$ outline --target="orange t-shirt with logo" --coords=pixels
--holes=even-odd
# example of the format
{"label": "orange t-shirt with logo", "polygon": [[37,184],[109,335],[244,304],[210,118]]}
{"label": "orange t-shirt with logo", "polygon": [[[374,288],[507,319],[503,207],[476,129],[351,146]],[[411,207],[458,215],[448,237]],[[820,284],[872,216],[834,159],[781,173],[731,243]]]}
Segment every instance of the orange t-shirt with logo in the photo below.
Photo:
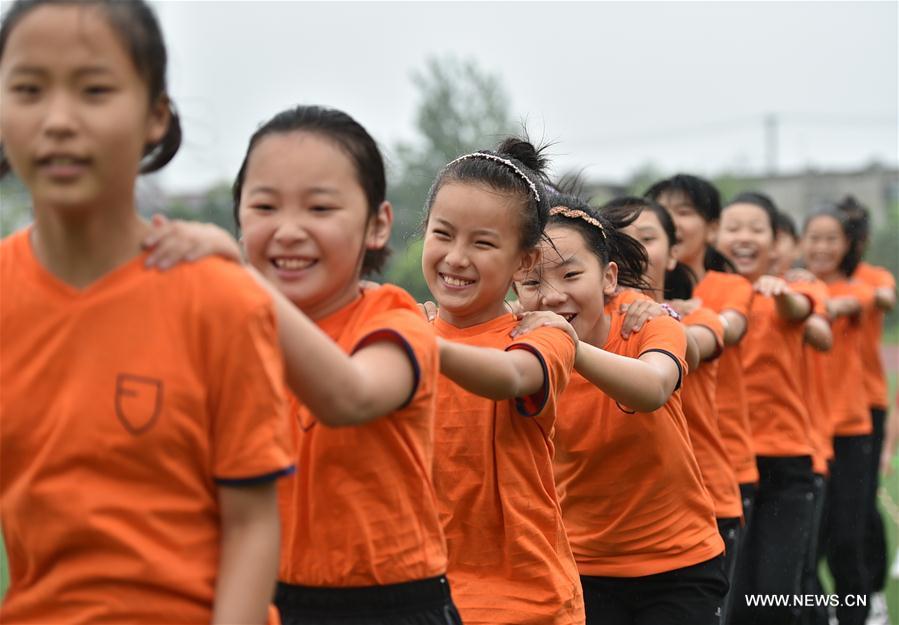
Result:
{"label": "orange t-shirt with logo", "polygon": [[[758,294],[752,300],[747,334],[742,342],[742,360],[754,446],[757,456],[812,456],[811,429],[809,415],[803,398],[806,393],[801,385],[801,356],[803,349],[804,322],[786,320],[777,311],[775,298]],[[808,297],[814,310],[814,288],[808,283],[795,283],[790,285],[791,289]]]}
{"label": "orange t-shirt with logo", "polygon": [[703,479],[715,505],[715,515],[719,518],[741,518],[743,513],[741,496],[737,479],[723,444],[719,428],[717,405],[715,400],[718,375],[718,360],[724,349],[724,328],[719,315],[709,308],[699,307],[683,318],[684,326],[703,326],[713,333],[718,345],[718,353],[714,358],[703,361],[695,371],[691,371],[685,380],[682,392],[683,411],[686,418],[690,436]]}
{"label": "orange t-shirt with logo", "polygon": [[[711,559],[723,552],[724,547],[716,525],[713,503],[704,483],[694,454],[681,404],[681,392],[676,390],[665,405],[651,413],[636,413],[616,402],[575,371],[559,403],[556,439],[555,474],[566,527],[580,574],[590,576],[637,577],[675,570]],[[603,350],[634,359],[647,352],[658,351],[672,357],[682,374],[685,370],[686,335],[681,323],[667,316],[650,319],[639,332],[621,338],[622,314],[610,312],[611,327]]]}
{"label": "orange t-shirt with logo", "polygon": [[827,285],[830,297],[850,296],[859,299],[863,310],[859,315],[839,317],[832,322],[833,345],[828,355],[830,360],[828,385],[829,389],[829,413],[834,436],[858,436],[872,433],[872,424],[868,396],[864,391],[865,375],[862,351],[863,338],[862,318],[874,308],[874,289],[860,281],[841,280]]}
{"label": "orange t-shirt with logo", "polygon": [[[827,461],[833,457],[832,434],[828,408],[829,403],[826,377],[828,354],[820,352],[807,343],[803,342],[800,364],[800,386],[809,417],[810,429],[810,441],[812,449],[812,468],[814,473],[825,476],[828,472]],[[809,289],[814,299],[815,305],[813,312],[817,315],[827,318],[826,302],[828,297],[827,285],[822,281],[816,280],[812,282],[805,282],[804,288]]]}
{"label": "orange t-shirt with logo", "polygon": [[237,486],[273,480],[293,469],[276,322],[270,299],[240,266],[215,258],[179,265],[164,273],[145,268],[143,253],[80,291],[58,280],[39,264],[30,246],[28,228],[0,243],[0,344],[0,376],[4,388],[0,400],[0,522],[9,559],[11,583],[0,612],[3,623],[139,623],[210,622],[221,546],[218,486]]}
{"label": "orange t-shirt with logo", "polygon": [[444,376],[439,378],[435,441],[435,481],[449,556],[448,574],[454,599],[465,624],[567,625],[582,624],[585,618],[579,577],[563,525],[553,475],[553,431],[557,424],[557,397],[569,380],[576,348],[566,333],[554,328],[539,328],[513,341],[508,334],[519,324],[513,315],[508,314],[469,328],[458,328],[439,318],[434,322],[438,336],[459,343],[486,348],[528,350],[540,360],[545,372],[545,387],[533,396],[498,402],[471,394]]}
{"label": "orange t-shirt with logo", "polygon": [[[740,484],[756,483],[759,477],[755,458],[742,365],[742,342],[735,345],[729,345],[719,360],[716,393],[719,428],[723,443]],[[694,297],[701,299],[702,305],[720,314],[730,309],[748,319],[754,291],[751,283],[740,275],[709,271],[694,289]]]}
{"label": "orange t-shirt with logo", "polygon": [[[862,315],[862,337],[861,346],[864,369],[864,384],[870,406],[884,409],[889,405],[887,383],[880,351],[880,345],[883,331],[884,311],[878,307],[873,307]],[[875,289],[884,288],[895,290],[896,286],[895,279],[887,269],[861,262],[853,275],[854,279]]]}
{"label": "orange t-shirt with logo", "polygon": [[393,584],[424,579],[444,574],[447,566],[445,542],[440,525],[432,477],[434,420],[439,358],[435,334],[409,294],[395,286],[385,285],[363,291],[353,302],[318,322],[319,327],[349,355],[377,341],[393,341],[404,349],[413,367],[415,386],[407,402],[398,410],[359,426],[333,428],[320,423],[304,404],[294,400],[292,426],[298,451],[296,475],[281,481],[279,493],[283,535],[279,579],[285,583],[318,587],[354,587]]}

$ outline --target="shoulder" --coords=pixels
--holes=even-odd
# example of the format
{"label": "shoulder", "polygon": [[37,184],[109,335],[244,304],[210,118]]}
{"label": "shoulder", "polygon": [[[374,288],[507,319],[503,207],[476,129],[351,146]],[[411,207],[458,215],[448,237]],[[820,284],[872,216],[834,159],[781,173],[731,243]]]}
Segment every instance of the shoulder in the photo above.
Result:
{"label": "shoulder", "polygon": [[0,241],[0,262],[5,267],[11,267],[21,255],[28,252],[28,239],[30,228],[25,228],[7,236]]}
{"label": "shoulder", "polygon": [[173,297],[181,297],[199,309],[194,311],[204,317],[211,317],[221,321],[242,319],[262,309],[272,309],[271,299],[262,286],[257,283],[244,267],[236,263],[215,257],[208,257],[195,262],[182,263],[159,276],[164,280],[167,274],[171,274],[170,279],[175,283],[171,291]]}

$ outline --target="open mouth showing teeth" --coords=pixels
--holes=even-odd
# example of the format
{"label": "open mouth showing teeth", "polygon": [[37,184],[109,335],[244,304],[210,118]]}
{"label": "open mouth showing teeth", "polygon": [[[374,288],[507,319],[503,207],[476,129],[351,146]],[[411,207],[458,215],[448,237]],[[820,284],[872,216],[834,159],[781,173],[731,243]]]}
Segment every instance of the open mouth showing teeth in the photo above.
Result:
{"label": "open mouth showing teeth", "polygon": [[577,317],[577,313],[559,313],[566,321],[570,323]]}
{"label": "open mouth showing teeth", "polygon": [[474,284],[475,281],[471,280],[467,280],[451,276],[444,274],[439,274],[441,278],[447,285],[455,287],[463,287],[468,286]]}
{"label": "open mouth showing teeth", "polygon": [[312,259],[290,258],[276,258],[271,261],[274,266],[279,269],[290,270],[294,271],[309,268],[318,261]]}

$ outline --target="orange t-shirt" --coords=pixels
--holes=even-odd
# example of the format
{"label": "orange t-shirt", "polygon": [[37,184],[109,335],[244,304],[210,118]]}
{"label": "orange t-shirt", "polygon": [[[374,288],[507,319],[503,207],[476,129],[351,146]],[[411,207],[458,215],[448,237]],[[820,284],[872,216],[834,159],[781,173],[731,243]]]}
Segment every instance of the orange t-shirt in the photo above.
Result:
{"label": "orange t-shirt", "polygon": [[434,577],[446,573],[446,550],[432,481],[434,416],[439,359],[434,331],[418,310],[415,300],[399,287],[387,285],[363,291],[353,302],[317,323],[348,355],[376,341],[396,341],[406,352],[415,372],[415,387],[406,404],[394,412],[359,426],[334,428],[319,423],[309,409],[294,399],[292,425],[298,453],[298,474],[282,481],[279,492],[283,536],[279,580],[292,584],[321,587],[353,587],[392,584]]}
{"label": "orange t-shirt", "polygon": [[[705,484],[715,505],[715,515],[719,518],[742,518],[742,501],[737,479],[723,444],[719,428],[717,407],[715,402],[718,373],[718,356],[704,361],[695,371],[691,371],[685,380],[682,395],[683,409],[696,458]],[[715,336],[718,346],[718,355],[724,351],[724,328],[719,315],[708,308],[700,307],[684,317],[683,322],[685,326],[702,326],[709,329]]]}
{"label": "orange t-shirt", "polygon": [[872,433],[872,425],[868,396],[864,391],[865,374],[862,353],[863,336],[862,319],[874,306],[874,289],[862,282],[845,280],[827,284],[830,297],[850,296],[857,298],[861,303],[863,310],[860,315],[838,317],[832,324],[833,346],[829,353],[830,360],[828,384],[829,389],[829,412],[834,436],[858,436]]}
{"label": "orange t-shirt", "polygon": [[[724,446],[739,482],[743,484],[757,482],[759,477],[755,458],[742,365],[742,342],[728,346],[719,360],[716,393],[719,428]],[[754,291],[751,283],[740,275],[709,271],[694,289],[694,296],[702,300],[702,305],[719,314],[730,310],[748,318]]]}
{"label": "orange t-shirt", "polygon": [[58,280],[39,264],[29,244],[29,228],[0,243],[0,320],[0,376],[4,388],[0,400],[0,522],[9,559],[11,583],[0,612],[3,623],[139,623],[210,622],[221,542],[218,487],[265,482],[293,470],[280,354],[271,300],[238,265],[214,258],[183,264],[163,273],[145,268],[143,253],[81,291]]}
{"label": "orange t-shirt", "polygon": [[[747,334],[742,342],[742,361],[755,451],[758,456],[812,456],[811,429],[808,411],[803,399],[804,391],[801,386],[801,356],[803,347],[804,325],[803,321],[787,321],[777,312],[775,298],[757,294],[752,301]],[[793,290],[808,297],[814,310],[814,288],[808,283],[796,283],[789,285]]]}
{"label": "orange t-shirt", "polygon": [[[865,312],[862,317],[862,338],[861,342],[862,360],[864,367],[864,384],[870,406],[884,409],[889,405],[887,383],[880,351],[880,344],[883,330],[884,310],[873,306],[869,311]],[[862,262],[853,275],[854,279],[868,285],[874,289],[883,288],[896,289],[895,279],[888,270]]]}
{"label": "orange t-shirt", "polygon": [[514,624],[519,625],[571,625],[584,623],[583,601],[577,569],[565,532],[553,477],[553,431],[557,423],[557,397],[567,383],[574,361],[575,347],[568,335],[557,329],[542,327],[512,341],[508,334],[518,323],[510,313],[473,327],[457,328],[438,318],[435,323],[438,336],[463,344],[496,349],[526,349],[539,358],[545,370],[545,387],[538,393],[527,398],[497,402],[467,392],[443,375],[439,378],[435,441],[435,480],[449,555],[448,574],[455,602],[466,625]]}
{"label": "orange t-shirt", "polygon": [[[827,354],[819,351],[804,342],[800,359],[800,386],[809,417],[810,431],[810,442],[812,449],[812,468],[814,473],[825,476],[828,472],[827,461],[833,457],[832,434],[828,408],[826,372]],[[827,317],[826,304],[828,296],[827,285],[822,281],[816,279],[813,283],[805,282],[803,287],[811,292],[815,303],[813,313],[823,317]]]}
{"label": "orange t-shirt", "polygon": [[[555,474],[566,527],[580,574],[592,576],[637,577],[669,571],[703,562],[722,553],[724,546],[717,529],[712,500],[705,487],[693,451],[681,403],[680,391],[675,391],[665,405],[651,413],[636,413],[622,406],[576,372],[559,402],[556,442]],[[659,351],[672,357],[681,371],[685,372],[686,337],[681,323],[667,316],[649,320],[640,331],[623,340],[621,336],[622,315],[614,311],[610,315],[611,327],[603,350],[635,359],[648,351]]]}

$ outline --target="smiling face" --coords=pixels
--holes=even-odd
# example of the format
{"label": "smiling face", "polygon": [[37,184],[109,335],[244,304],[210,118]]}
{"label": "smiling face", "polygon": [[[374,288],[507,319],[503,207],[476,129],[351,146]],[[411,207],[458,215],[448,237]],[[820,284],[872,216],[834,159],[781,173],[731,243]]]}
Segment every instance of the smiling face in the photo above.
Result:
{"label": "smiling face", "polygon": [[558,225],[547,227],[546,235],[553,244],[544,241],[541,245],[541,259],[539,265],[522,280],[516,282],[516,287],[523,309],[528,311],[547,310],[563,316],[572,324],[580,339],[595,345],[603,344],[605,294],[610,297],[617,287],[617,267],[614,263],[602,264],[599,259],[589,248],[582,234],[574,228]]}
{"label": "smiling face", "polygon": [[[370,219],[365,193],[358,182],[353,162],[333,141],[313,133],[295,131],[265,135],[255,146],[249,157],[241,194],[239,212],[245,250],[250,263],[311,318],[318,319],[338,310],[353,300],[358,293],[359,274],[365,249],[382,247],[386,242],[383,228],[376,228],[378,218]],[[385,231],[389,237],[389,222]]]}
{"label": "smiling face", "polygon": [[839,278],[842,274],[839,267],[849,248],[849,242],[839,221],[834,217],[827,215],[819,215],[809,221],[804,231],[801,244],[802,256],[808,269],[822,280],[829,281]]}
{"label": "smiling face", "polygon": [[121,40],[98,7],[63,5],[35,7],[11,31],[0,62],[0,83],[3,105],[0,109],[0,134],[7,159],[29,190],[37,211],[45,207],[70,211],[89,209],[100,203],[121,203],[124,196],[130,201],[145,145],[160,142],[169,121],[168,109],[163,101],[150,107],[148,89]]}
{"label": "smiling face", "polygon": [[521,250],[520,200],[480,184],[449,182],[440,188],[432,204],[425,234],[422,259],[422,269],[429,288],[439,307],[441,318],[458,327],[467,327],[488,321],[505,313],[504,298],[516,273],[528,269],[537,258],[538,250]]}
{"label": "smiling face", "polygon": [[657,215],[651,210],[647,209],[642,211],[635,221],[621,231],[630,236],[642,244],[646,250],[648,259],[645,278],[655,294],[661,297],[664,290],[666,272],[673,269],[676,265],[676,260],[673,253],[673,248],[669,243],[668,237]]}
{"label": "smiling face", "polygon": [[737,203],[726,207],[722,213],[720,228],[718,236],[717,247],[734,265],[740,274],[753,281],[765,274],[777,259],[774,249],[774,235],[768,214],[761,207],[748,203]]}
{"label": "smiling face", "polygon": [[771,273],[777,276],[781,276],[791,269],[799,257],[799,247],[798,243],[788,231],[781,230],[777,232],[775,240],[775,253],[776,259],[773,263]]}
{"label": "smiling face", "polygon": [[678,243],[676,250],[678,260],[692,267],[703,264],[706,247],[714,241],[717,228],[717,222],[708,223],[695,206],[688,195],[681,191],[672,190],[660,194],[657,200],[670,214],[677,230]]}

